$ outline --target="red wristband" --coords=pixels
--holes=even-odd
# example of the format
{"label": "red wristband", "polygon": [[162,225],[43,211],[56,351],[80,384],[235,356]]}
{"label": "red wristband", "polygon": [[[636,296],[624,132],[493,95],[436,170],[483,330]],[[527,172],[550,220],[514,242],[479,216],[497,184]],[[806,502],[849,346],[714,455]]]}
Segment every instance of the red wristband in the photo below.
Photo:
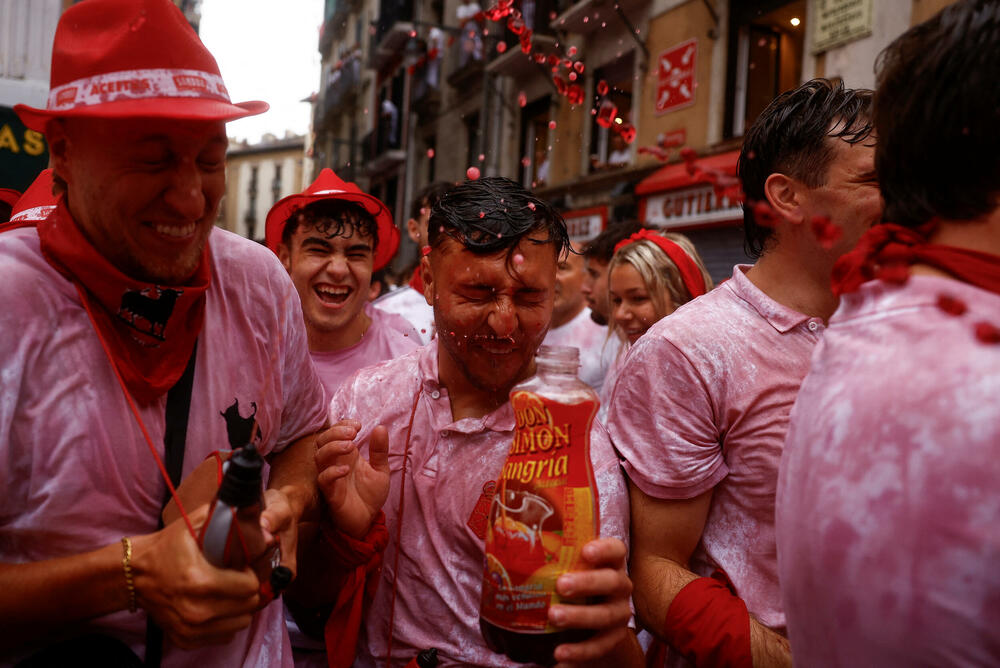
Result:
{"label": "red wristband", "polygon": [[380,554],[385,548],[388,542],[388,533],[386,528],[384,512],[380,511],[365,537],[361,539],[356,539],[332,526],[328,521],[324,521],[321,529],[324,540],[332,550],[335,563],[341,566],[354,567],[369,563],[376,554]]}
{"label": "red wristband", "polygon": [[700,668],[752,668],[750,633],[750,617],[744,602],[730,591],[725,584],[713,578],[703,577],[690,582],[675,597],[668,610],[662,635],[672,648]]}

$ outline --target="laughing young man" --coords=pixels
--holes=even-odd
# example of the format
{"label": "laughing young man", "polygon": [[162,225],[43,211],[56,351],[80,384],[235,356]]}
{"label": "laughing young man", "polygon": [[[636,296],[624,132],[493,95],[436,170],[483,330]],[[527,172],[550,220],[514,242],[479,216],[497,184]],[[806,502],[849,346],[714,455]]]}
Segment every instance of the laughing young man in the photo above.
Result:
{"label": "laughing young man", "polygon": [[270,211],[267,218],[266,239],[290,275],[301,300],[311,356],[329,396],[333,395],[343,381],[360,368],[401,355],[419,346],[420,341],[415,330],[400,316],[369,307],[373,273],[388,265],[398,246],[399,233],[386,206],[376,198],[363,192],[355,184],[343,182],[331,169],[324,169],[305,192],[281,199]]}

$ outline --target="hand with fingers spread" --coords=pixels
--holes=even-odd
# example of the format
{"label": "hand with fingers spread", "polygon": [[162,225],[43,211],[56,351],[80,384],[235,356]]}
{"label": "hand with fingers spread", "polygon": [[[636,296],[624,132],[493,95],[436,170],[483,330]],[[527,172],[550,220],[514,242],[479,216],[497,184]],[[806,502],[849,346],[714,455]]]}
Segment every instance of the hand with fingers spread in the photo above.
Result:
{"label": "hand with fingers spread", "polygon": [[613,655],[615,664],[621,666],[642,665],[642,653],[628,624],[632,614],[630,604],[632,585],[626,570],[626,546],[618,538],[600,538],[589,542],[583,547],[582,556],[593,569],[566,573],[560,576],[556,583],[556,592],[565,598],[598,600],[592,604],[552,605],[549,610],[549,621],[559,628],[595,629],[597,633],[586,641],[559,645],[554,652],[559,666],[595,664],[607,666]]}
{"label": "hand with fingers spread", "polygon": [[[228,642],[236,632],[248,627],[260,603],[258,578],[249,568],[242,571],[220,569],[209,564],[183,521],[175,521],[159,532],[132,538],[133,549],[131,567],[133,571],[137,605],[148,612],[163,629],[167,638],[172,644],[185,649]],[[196,531],[207,519],[208,505],[200,508],[190,516]]]}
{"label": "hand with fingers spread", "polygon": [[316,463],[318,471],[318,485],[326,502],[331,519],[340,530],[355,538],[363,539],[386,499],[389,491],[388,431],[382,426],[375,427],[370,437],[368,462],[363,459],[354,440],[362,425],[354,420],[341,420],[325,431],[319,434],[317,440]]}

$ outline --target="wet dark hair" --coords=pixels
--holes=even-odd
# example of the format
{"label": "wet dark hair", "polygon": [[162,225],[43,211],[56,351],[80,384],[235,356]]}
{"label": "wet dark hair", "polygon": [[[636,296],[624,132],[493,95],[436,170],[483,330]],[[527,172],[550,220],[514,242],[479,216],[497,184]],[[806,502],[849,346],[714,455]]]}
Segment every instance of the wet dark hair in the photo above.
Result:
{"label": "wet dark hair", "polygon": [[411,204],[410,218],[415,220],[419,219],[422,208],[432,209],[446,192],[453,187],[452,183],[441,181],[429,183],[417,193]]}
{"label": "wet dark hair", "polygon": [[936,217],[954,220],[971,220],[996,208],[1000,189],[1000,87],[996,80],[1000,67],[1000,4],[995,0],[967,0],[952,4],[930,19],[908,30],[881,53],[877,61],[877,88],[874,117],[878,136],[875,163],[885,203],[885,220],[914,228]]}
{"label": "wet dark hair", "polygon": [[328,238],[351,235],[356,232],[372,240],[372,251],[376,250],[378,243],[378,232],[376,220],[363,206],[354,202],[332,199],[325,199],[311,203],[296,211],[289,217],[283,230],[281,242],[290,247],[292,237],[300,226],[314,228],[321,234]]}
{"label": "wet dark hair", "polygon": [[474,254],[489,255],[507,250],[511,257],[522,238],[542,232],[545,238],[532,240],[540,244],[553,243],[557,258],[569,247],[568,232],[563,218],[550,204],[536,197],[512,180],[502,177],[485,177],[472,181],[467,181],[448,191],[431,210],[428,233],[430,247],[435,250],[448,238],[452,238]]}
{"label": "wet dark hair", "polygon": [[582,254],[585,259],[596,260],[604,264],[609,264],[613,256],[615,246],[621,241],[642,229],[648,227],[637,221],[631,220],[613,222],[597,236],[585,244],[582,250]]}
{"label": "wet dark hair", "polygon": [[764,189],[767,178],[773,173],[781,173],[796,179],[813,188],[824,185],[834,148],[826,141],[829,136],[854,144],[869,138],[873,128],[871,113],[873,92],[866,89],[846,89],[841,82],[835,83],[825,79],[814,79],[776,97],[764,110],[746,133],[738,164],[738,171],[746,198],[743,208],[746,252],[751,258],[760,258],[774,228],[755,222],[752,208],[753,203],[765,201]]}

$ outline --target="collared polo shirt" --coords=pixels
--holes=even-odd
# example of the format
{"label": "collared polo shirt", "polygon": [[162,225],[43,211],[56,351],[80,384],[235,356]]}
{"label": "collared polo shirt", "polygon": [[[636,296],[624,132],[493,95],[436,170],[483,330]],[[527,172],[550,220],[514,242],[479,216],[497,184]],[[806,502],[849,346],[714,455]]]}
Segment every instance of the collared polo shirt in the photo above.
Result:
{"label": "collared polo shirt", "polygon": [[[488,649],[479,630],[479,610],[484,561],[484,542],[489,502],[513,438],[514,418],[509,402],[483,417],[453,420],[448,389],[438,381],[438,347],[436,341],[396,359],[363,370],[342,386],[331,403],[330,419],[355,418],[363,423],[358,438],[363,456],[367,457],[368,440],[375,425],[386,425],[389,437],[390,493],[383,507],[390,539],[385,552],[379,588],[364,625],[356,667],[385,666],[392,618],[392,666],[403,666],[420,651],[434,646],[439,649],[440,666],[522,666]],[[628,545],[629,502],[623,475],[605,430],[596,419],[591,430],[591,458],[598,487],[601,536],[617,537]],[[406,477],[401,474],[409,436]]]}
{"label": "collared polo shirt", "polygon": [[690,561],[693,572],[707,576],[718,568],[726,574],[752,614],[769,627],[783,632],[785,620],[778,583],[774,522],[774,507],[778,470],[790,412],[812,352],[824,329],[822,319],[805,316],[771,299],[745,276],[748,266],[736,266],[732,278],[656,323],[632,346],[622,366],[611,399],[607,424],[614,444],[623,457],[627,476],[645,493],[657,499],[688,499],[715,489],[702,538]]}

